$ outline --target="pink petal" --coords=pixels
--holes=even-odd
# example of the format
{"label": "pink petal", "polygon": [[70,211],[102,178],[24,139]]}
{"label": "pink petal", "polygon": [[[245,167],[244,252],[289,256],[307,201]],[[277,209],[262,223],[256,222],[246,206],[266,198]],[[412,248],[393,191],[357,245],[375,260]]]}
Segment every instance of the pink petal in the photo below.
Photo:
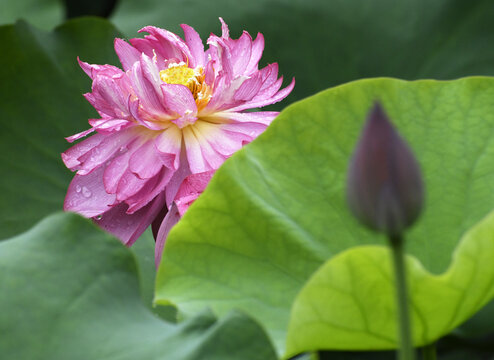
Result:
{"label": "pink petal", "polygon": [[258,93],[261,88],[262,84],[262,80],[259,73],[255,73],[252,77],[244,81],[235,93],[234,98],[235,101],[249,101],[253,99]]}
{"label": "pink petal", "polygon": [[214,114],[214,117],[223,118],[221,119],[230,120],[229,122],[239,122],[237,123],[252,122],[261,123],[267,125],[269,125],[276,116],[278,116],[279,112],[268,111],[256,112],[244,112],[246,113],[238,112],[234,112],[226,111],[224,112],[219,112]]}
{"label": "pink petal", "polygon": [[162,105],[162,95],[156,91],[155,84],[151,83],[144,75],[142,68],[141,62],[135,62],[129,75],[132,87],[139,100],[139,101],[148,113],[158,116],[165,112],[165,111]]}
{"label": "pink petal", "polygon": [[166,197],[166,206],[170,208],[171,204],[176,197],[176,195],[181,185],[185,178],[191,174],[190,169],[186,155],[184,150],[180,154],[180,163],[181,165],[173,175],[165,189]]}
{"label": "pink petal", "polygon": [[277,80],[278,76],[279,69],[279,65],[276,63],[271,63],[273,64],[269,64],[260,70],[259,70],[262,75],[263,79],[263,81],[267,83],[266,87],[267,86],[268,86],[272,83]]}
{"label": "pink petal", "polygon": [[154,48],[157,53],[159,53],[166,59],[176,58],[182,61],[192,58],[192,56],[188,47],[183,41],[182,39],[175,34],[169,31],[155,27],[151,26],[147,26],[138,31],[139,33],[144,32],[148,33],[157,40],[159,45]]}
{"label": "pink petal", "polygon": [[175,170],[177,170],[180,164],[180,154],[182,142],[182,134],[178,127],[173,125],[169,127],[165,130],[155,139],[155,143],[156,149],[160,154],[160,158],[163,164],[169,168]]}
{"label": "pink petal", "polygon": [[162,84],[161,88],[163,92],[165,106],[168,112],[173,113],[180,117],[170,120],[173,122],[180,128],[195,122],[197,118],[197,106],[193,96],[189,88],[183,85],[177,84]]}
{"label": "pink petal", "polygon": [[87,135],[95,131],[95,128],[91,128],[89,129],[84,131],[73,135],[65,138],[65,140],[66,140],[70,143],[74,142],[74,141],[86,136]]}
{"label": "pink petal", "polygon": [[252,43],[251,56],[248,64],[245,70],[245,74],[249,74],[257,70],[258,70],[258,64],[261,58],[264,48],[264,38],[262,34],[258,33],[256,38]]}
{"label": "pink petal", "polygon": [[128,169],[122,174],[122,175],[118,184],[117,189],[116,196],[117,194],[117,200],[121,202],[126,201],[130,206],[130,202],[127,202],[127,200],[133,197],[141,191],[146,185],[151,180],[147,179],[141,179]]}
{"label": "pink petal", "polygon": [[198,121],[194,126],[199,129],[200,132],[204,134],[208,134],[207,140],[211,146],[215,151],[223,156],[223,159],[225,159],[241,148],[243,144],[243,139],[239,142],[235,137],[231,137],[227,134],[223,132],[218,124],[214,124],[204,121]]}
{"label": "pink petal", "polygon": [[[200,132],[203,127],[197,126],[187,128],[198,143],[191,146],[199,146],[200,152],[204,162],[206,166],[204,171],[209,170],[214,170],[219,168],[223,164],[226,159],[221,153],[216,151],[211,145],[208,140],[215,137],[217,137],[222,135],[217,133],[219,129],[213,132],[210,131]],[[184,132],[185,144],[188,152],[190,147],[188,147],[188,139],[189,135],[185,136],[185,130]],[[197,173],[192,169],[191,167],[192,173]]]}
{"label": "pink petal", "polygon": [[225,22],[222,17],[219,17],[219,19],[222,25],[221,27],[222,31],[222,38],[228,39],[229,37],[229,30],[228,26]]}
{"label": "pink petal", "polygon": [[240,101],[235,101],[234,97],[237,90],[241,87],[242,83],[246,80],[246,77],[240,76],[229,83],[227,78],[223,76],[219,76],[216,81],[214,92],[210,101],[204,110],[205,113],[225,110],[237,106],[239,106],[244,102]]}
{"label": "pink petal", "polygon": [[253,123],[238,123],[224,124],[220,125],[222,130],[228,132],[230,137],[232,133],[242,134],[246,136],[249,140],[249,142],[253,140],[259,136],[265,130],[267,126],[265,124],[257,123],[251,122]]}
{"label": "pink petal", "polygon": [[188,209],[191,204],[196,200],[205,189],[214,173],[213,171],[202,173],[190,175],[183,181],[177,194],[176,199],[171,205],[160,227],[156,238],[155,257],[156,267],[160,263],[163,250],[166,239],[171,229],[180,219]]}
{"label": "pink petal", "polygon": [[141,53],[131,45],[122,39],[116,38],[114,42],[114,47],[117,54],[122,65],[124,70],[126,71],[132,68],[133,64],[140,59]]}
{"label": "pink petal", "polygon": [[129,145],[136,138],[135,128],[128,128],[128,129],[110,134],[104,135],[104,139],[96,146],[77,159],[81,162],[81,164],[78,170],[78,174],[83,175],[87,174],[110,159],[119,151],[120,151]]}
{"label": "pink petal", "polygon": [[209,61],[206,66],[205,73],[205,82],[210,86],[212,86],[215,80],[216,75],[214,67],[215,62],[213,61]]}
{"label": "pink petal", "polygon": [[95,147],[99,145],[103,140],[105,136],[101,134],[94,134],[94,135],[84,140],[73,146],[61,154],[62,159],[65,165],[71,170],[77,170],[81,162],[79,158]]}
{"label": "pink petal", "polygon": [[112,118],[124,119],[129,117],[129,111],[127,105],[129,95],[128,90],[122,88],[117,79],[104,76],[97,76],[93,81],[92,91],[93,89],[92,98],[87,98],[98,111],[98,112],[106,114]]}
{"label": "pink petal", "polygon": [[95,131],[95,129],[99,133],[107,134],[113,132],[118,131],[126,127],[132,126],[133,124],[127,120],[121,119],[90,119],[89,124],[93,127],[89,129],[71,136],[64,138],[70,143],[79,139]]}
{"label": "pink petal", "polygon": [[127,209],[127,213],[132,213],[138,210],[149,203],[154,197],[163,192],[173,176],[174,172],[169,169],[162,167],[161,171],[157,175],[152,178],[147,180],[144,186],[136,193],[124,201],[129,204],[129,208]]}
{"label": "pink petal", "polygon": [[183,128],[183,136],[186,149],[187,157],[189,164],[190,169],[192,173],[199,173],[207,171],[211,169],[204,159],[202,152],[201,147],[190,127]]}
{"label": "pink petal", "polygon": [[182,217],[195,200],[199,197],[200,193],[196,192],[195,192],[188,195],[182,197],[175,202],[180,216]]}
{"label": "pink petal", "polygon": [[90,119],[89,124],[94,127],[94,129],[100,133],[106,134],[123,130],[124,129],[136,125],[131,121],[124,119]]}
{"label": "pink petal", "polygon": [[129,169],[141,179],[148,179],[156,175],[161,169],[163,165],[154,144],[154,138],[146,142],[135,151],[130,158],[129,165]]}
{"label": "pink petal", "polygon": [[105,65],[89,64],[80,60],[81,59],[77,58],[79,64],[86,74],[92,79],[98,75],[104,75],[109,76],[120,75],[123,73],[121,69],[112,65]]}
{"label": "pink petal", "polygon": [[256,96],[250,101],[255,102],[256,102],[260,100],[271,98],[273,96],[277,93],[281,86],[283,81],[283,76],[272,83],[268,86],[266,86],[267,81],[263,83],[262,87],[261,88]]}
{"label": "pink petal", "polygon": [[180,215],[177,207],[175,203],[172,203],[171,207],[165,217],[161,225],[156,238],[155,253],[155,262],[157,269],[159,265],[162,257],[162,254],[166,239],[169,233],[172,228],[180,219]]}
{"label": "pink petal", "polygon": [[[178,201],[185,198],[190,199],[190,195],[193,194],[199,194],[203,192],[214,174],[214,170],[202,173],[194,174],[189,175],[183,182],[180,187],[179,191],[177,192],[176,199]],[[181,211],[180,213],[182,216],[184,212]],[[185,199],[180,202],[185,203]]]}
{"label": "pink petal", "polygon": [[150,112],[145,109],[141,104],[139,100],[135,99],[133,100],[129,98],[128,106],[133,119],[137,121],[141,125],[151,130],[163,130],[163,121],[173,119],[173,117],[164,113],[157,115],[154,110]]}
{"label": "pink petal", "polygon": [[230,52],[230,49],[227,45],[225,40],[216,36],[212,34],[208,39],[207,42],[210,46],[210,47],[206,53],[207,55],[214,63],[215,70],[218,75],[222,75],[225,79],[227,83],[230,83],[234,78],[236,74],[234,73],[232,61],[232,56]]}
{"label": "pink petal", "polygon": [[152,59],[145,54],[142,54],[140,61],[141,63],[142,74],[149,82],[154,88],[155,92],[159,97],[161,101],[162,99],[160,85],[162,82],[160,78],[159,69],[156,62],[156,59]]}
{"label": "pink petal", "polygon": [[146,206],[132,214],[127,214],[127,206],[125,203],[121,203],[105,213],[103,215],[101,219],[94,221],[100,226],[107,231],[111,233],[121,240],[126,246],[131,246],[152,222],[164,205],[164,194],[161,194]]}
{"label": "pink petal", "polygon": [[104,168],[100,166],[100,168],[87,175],[75,175],[69,186],[64,203],[64,210],[78,213],[86,217],[93,217],[101,214],[109,210],[111,206],[115,203],[115,195],[107,193],[103,185],[103,176]]}
{"label": "pink petal", "polygon": [[295,79],[293,78],[291,83],[286,87],[273,96],[265,99],[261,99],[254,101],[248,102],[244,104],[230,109],[232,111],[239,111],[252,108],[261,107],[273,104],[280,101],[286,97],[292,91],[295,84]]}
{"label": "pink petal", "polygon": [[165,58],[160,52],[154,51],[155,47],[159,47],[158,41],[156,39],[149,36],[144,37],[146,38],[133,38],[129,40],[132,46],[136,48],[141,54],[143,53],[150,57],[152,57],[156,54],[157,59],[158,63],[162,63],[164,66]]}
{"label": "pink petal", "polygon": [[184,32],[185,37],[185,41],[187,45],[190,50],[191,56],[189,59],[189,65],[194,68],[199,66],[204,68],[205,60],[204,46],[200,37],[198,33],[191,27],[183,23],[181,26]]}
{"label": "pink petal", "polygon": [[252,39],[248,33],[244,31],[240,38],[234,42],[233,46],[230,49],[230,53],[233,71],[236,75],[240,75],[245,74],[245,71],[250,61],[252,50]]}
{"label": "pink petal", "polygon": [[131,156],[134,150],[126,150],[120,155],[111,160],[110,164],[106,168],[104,172],[103,179],[104,184],[106,192],[113,194],[117,193],[118,186],[123,176],[128,170],[130,156]]}

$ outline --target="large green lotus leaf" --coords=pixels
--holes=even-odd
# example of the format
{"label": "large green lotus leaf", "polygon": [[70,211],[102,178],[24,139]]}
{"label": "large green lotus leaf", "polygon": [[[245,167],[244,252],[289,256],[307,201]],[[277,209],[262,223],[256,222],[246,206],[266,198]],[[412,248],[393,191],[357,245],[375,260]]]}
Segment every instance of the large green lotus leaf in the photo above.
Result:
{"label": "large green lotus leaf", "polygon": [[412,82],[390,79],[361,80],[328,90],[288,107],[256,141],[233,156],[217,173],[206,190],[171,233],[166,246],[157,281],[157,303],[175,303],[185,315],[194,313],[209,305],[220,315],[234,308],[243,309],[263,323],[282,353],[284,348],[290,308],[297,294],[317,268],[334,255],[356,245],[383,244],[384,239],[359,226],[347,209],[344,193],[347,165],[367,113],[375,99],[380,99],[399,130],[413,148],[422,168],[427,188],[427,202],[425,211],[416,226],[407,234],[409,251],[432,273],[442,273],[450,263],[452,254],[463,234],[491,210],[494,202],[494,79],[477,77],[450,81],[425,80]]}
{"label": "large green lotus leaf", "polygon": [[[295,299],[291,312],[287,343],[287,353],[294,355],[300,352],[315,349],[351,349],[356,350],[379,349],[392,349],[398,346],[397,316],[394,293],[394,277],[391,264],[391,254],[389,248],[374,246],[352,248],[334,257],[324,264],[309,280]],[[421,346],[430,343],[454,329],[494,297],[494,263],[491,258],[494,251],[494,211],[466,234],[454,253],[452,263],[446,272],[440,275],[434,275],[428,272],[416,258],[409,256],[406,260],[410,293],[410,310],[413,327],[413,335],[415,346]]]}
{"label": "large green lotus leaf", "polygon": [[[40,31],[24,22],[0,27],[0,93],[0,165],[1,169],[0,184],[1,199],[0,204],[0,239],[7,238],[26,230],[48,214],[62,209],[64,196],[73,174],[64,167],[59,154],[71,146],[63,138],[89,128],[87,120],[99,116],[81,94],[91,90],[91,81],[78,65],[77,56],[91,63],[103,63],[119,64],[113,49],[113,40],[119,33],[108,21],[94,18],[71,20],[51,32]],[[143,297],[150,305],[153,294],[155,270],[152,234],[148,231],[132,249],[138,255]]]}
{"label": "large green lotus leaf", "polygon": [[0,133],[0,164],[2,171],[0,186],[2,197],[0,204],[0,238],[7,238],[27,229],[46,215],[61,209],[66,190],[72,176],[62,163],[60,154],[70,146],[63,138],[89,127],[87,120],[98,116],[96,112],[81,94],[90,91],[91,81],[78,65],[77,56],[86,61],[97,63],[117,63],[117,58],[113,50],[113,39],[119,34],[109,22],[97,19],[83,19],[69,22],[51,32],[40,31],[23,22],[12,25],[0,27],[0,80],[0,122],[2,129]]}
{"label": "large green lotus leaf", "polygon": [[259,325],[239,312],[232,312],[219,321],[208,311],[178,325],[167,323],[154,316],[140,300],[136,262],[132,253],[114,238],[98,229],[89,221],[74,214],[60,213],[47,218],[25,234],[0,242],[0,336],[0,352],[5,359],[28,360],[39,360],[138,359],[146,360],[171,359],[183,360],[204,359],[276,359],[274,351]]}
{"label": "large green lotus leaf", "polygon": [[371,0],[252,0],[241,2],[226,0],[166,0],[121,0],[111,20],[129,37],[135,37],[137,30],[147,25],[160,26],[182,34],[178,24],[185,23],[197,28],[204,40],[212,32],[219,34],[221,28],[217,17],[222,16],[229,25],[233,36],[238,37],[244,28],[254,36],[261,31],[265,36],[266,44],[263,62],[279,62],[281,71],[287,78],[296,77],[297,85],[285,103],[311,95],[325,88],[361,78],[384,76],[412,79],[426,78],[449,79],[470,75],[494,75],[494,47],[485,45],[494,43],[494,7],[491,0],[466,1],[462,0]]}

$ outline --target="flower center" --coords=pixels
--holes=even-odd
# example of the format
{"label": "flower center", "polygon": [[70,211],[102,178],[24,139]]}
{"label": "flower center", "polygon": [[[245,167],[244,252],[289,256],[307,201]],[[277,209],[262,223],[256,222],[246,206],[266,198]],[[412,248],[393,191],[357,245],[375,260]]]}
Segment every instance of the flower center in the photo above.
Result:
{"label": "flower center", "polygon": [[179,63],[173,63],[169,65],[167,69],[160,71],[160,79],[167,84],[178,84],[183,85],[189,88],[197,104],[198,110],[202,109],[209,101],[211,97],[211,89],[205,82],[205,77],[203,69],[200,67],[193,69],[183,62]]}
{"label": "flower center", "polygon": [[185,63],[181,63],[177,64],[170,64],[168,68],[164,70],[160,71],[160,76],[161,80],[168,84],[179,84],[187,86],[192,92],[193,88],[193,84],[197,82],[196,76],[194,69],[189,68]]}

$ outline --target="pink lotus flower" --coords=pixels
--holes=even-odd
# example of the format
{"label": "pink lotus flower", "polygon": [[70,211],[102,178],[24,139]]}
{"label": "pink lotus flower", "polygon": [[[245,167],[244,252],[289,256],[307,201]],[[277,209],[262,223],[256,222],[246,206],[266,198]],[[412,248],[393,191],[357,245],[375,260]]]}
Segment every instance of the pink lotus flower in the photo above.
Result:
{"label": "pink lotus flower", "polygon": [[91,93],[84,94],[102,118],[89,120],[90,129],[66,138],[70,143],[94,132],[92,136],[76,144],[62,154],[63,161],[69,169],[77,172],[68,189],[63,209],[94,219],[98,225],[117,236],[125,245],[130,246],[155,219],[161,220],[163,210],[169,210],[157,235],[156,258],[158,264],[166,236],[170,229],[205,188],[211,176],[229,156],[262,133],[278,113],[274,112],[242,112],[247,109],[262,107],[280,101],[292,91],[295,81],[281,91],[282,78],[278,78],[278,64],[271,64],[259,70],[258,65],[264,46],[264,39],[260,33],[254,41],[246,31],[236,40],[230,38],[227,25],[222,21],[222,37],[211,35],[206,43],[210,46],[206,51],[197,32],[188,25],[182,25],[185,40],[170,32],[156,27],[148,26],[140,30],[149,34],[142,38],[130,39],[130,44],[121,39],[115,39],[115,49],[124,70],[110,65],[92,65],[79,61],[82,68],[93,81]]}

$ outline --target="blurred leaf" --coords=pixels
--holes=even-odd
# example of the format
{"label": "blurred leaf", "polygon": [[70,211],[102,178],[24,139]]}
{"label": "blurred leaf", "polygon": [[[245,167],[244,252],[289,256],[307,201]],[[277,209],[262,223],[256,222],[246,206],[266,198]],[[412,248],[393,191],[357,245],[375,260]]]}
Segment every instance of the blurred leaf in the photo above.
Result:
{"label": "blurred leaf", "polygon": [[[365,350],[374,348],[381,349],[390,349],[398,347],[395,300],[394,295],[394,276],[392,272],[390,250],[385,247],[355,247],[334,257],[323,265],[309,280],[297,296],[292,308],[287,340],[287,353],[293,355],[304,351],[320,349],[346,349]],[[494,277],[494,264],[491,257],[494,252],[494,213],[492,213],[465,235],[454,254],[453,260],[447,271],[440,275],[431,275],[415,257],[407,257],[408,279],[410,290],[410,310],[412,321],[414,342],[416,346],[427,345],[448,333],[478,310],[494,297],[494,288],[492,284]]]}
{"label": "blurred leaf", "polygon": [[7,24],[12,24],[21,19],[25,20],[37,27],[47,30],[51,29],[62,21],[64,16],[64,10],[62,0],[0,0],[0,25]]}
{"label": "blurred leaf", "polygon": [[[329,87],[362,78],[384,76],[412,79],[426,78],[449,79],[470,75],[494,75],[494,47],[485,45],[494,43],[494,3],[490,0],[467,1],[463,0],[372,0],[251,0],[240,3],[228,0],[141,0],[121,0],[112,17],[115,24],[129,37],[135,37],[137,30],[147,25],[159,26],[181,34],[179,24],[186,23],[197,29],[205,41],[211,32],[220,33],[218,17],[222,16],[229,25],[232,36],[238,37],[245,28],[254,37],[258,31],[264,34],[266,42],[263,63],[279,62],[281,72],[288,79],[295,75],[297,83],[287,102],[297,100]],[[286,101],[274,107],[286,106]]]}
{"label": "blurred leaf", "polygon": [[25,234],[0,242],[0,334],[0,352],[5,359],[27,360],[128,359],[175,359],[179,360],[206,359],[216,360],[225,359],[276,359],[273,350],[263,331],[255,322],[238,312],[232,312],[219,321],[210,312],[205,312],[179,325],[164,322],[152,315],[142,303],[140,298],[136,264],[132,255],[119,241],[95,227],[90,221],[73,214],[64,213],[50,216]]}
{"label": "blurred leaf", "polygon": [[77,55],[85,60],[100,63],[115,63],[117,59],[112,46],[114,37],[118,34],[115,28],[106,21],[95,19],[83,19],[69,22],[50,33],[39,31],[22,21],[15,25],[0,27],[0,50],[9,56],[0,56],[0,122],[3,129],[0,133],[0,165],[5,176],[0,177],[0,190],[2,194],[0,205],[0,238],[8,237],[25,230],[51,212],[62,209],[63,201],[68,184],[72,176],[62,163],[60,154],[70,146],[63,138],[88,127],[87,119],[97,116],[96,112],[81,94],[90,90],[90,80],[77,63]]}
{"label": "blurred leaf", "polygon": [[368,110],[375,99],[379,99],[400,132],[413,149],[422,168],[426,185],[426,209],[418,223],[407,235],[407,250],[419,260],[429,272],[440,273],[446,270],[460,238],[492,209],[494,202],[494,105],[494,78],[466,78],[447,82],[429,80],[410,82],[391,79],[362,80],[331,89],[288,107],[257,140],[233,156],[217,173],[206,190],[171,233],[166,245],[157,281],[157,303],[175,303],[185,315],[193,314],[208,305],[221,315],[233,308],[243,309],[263,324],[274,340],[280,353],[284,351],[290,310],[297,294],[316,270],[331,257],[356,245],[382,244],[384,239],[359,226],[347,209],[343,189],[349,159]]}
{"label": "blurred leaf", "polygon": [[[0,120],[2,130],[0,134],[0,165],[2,172],[0,179],[0,189],[2,196],[0,203],[0,239],[9,237],[26,230],[48,214],[62,209],[66,191],[73,174],[64,167],[59,154],[71,146],[63,138],[88,128],[88,119],[96,117],[97,113],[81,94],[91,90],[91,81],[78,65],[77,56],[89,62],[118,64],[118,60],[113,49],[113,41],[119,32],[106,20],[87,18],[69,21],[52,32],[44,32],[36,29],[24,22],[0,27],[0,49],[2,54],[9,54],[0,57]],[[154,257],[154,241],[148,232],[133,250],[138,256],[143,298],[150,307],[153,294],[155,272]],[[174,318],[173,310],[168,319]]]}
{"label": "blurred leaf", "polygon": [[[477,337],[483,337],[487,335],[494,334],[494,301],[492,301],[483,308],[476,314],[459,328],[455,333],[458,336],[467,339],[471,339]],[[493,352],[494,350],[494,343],[493,345]]]}

